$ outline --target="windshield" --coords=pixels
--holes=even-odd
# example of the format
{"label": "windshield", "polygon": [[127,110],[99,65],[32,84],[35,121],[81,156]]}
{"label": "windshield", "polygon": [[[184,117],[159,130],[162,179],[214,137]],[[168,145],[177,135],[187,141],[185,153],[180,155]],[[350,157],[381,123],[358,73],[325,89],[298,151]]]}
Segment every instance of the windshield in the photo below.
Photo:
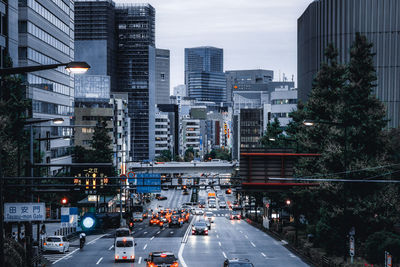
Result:
{"label": "windshield", "polygon": [[119,230],[117,231],[116,232],[116,237],[120,237],[129,236],[130,234],[129,230]]}
{"label": "windshield", "polygon": [[61,239],[58,237],[49,237],[45,240],[48,242],[61,242]]}
{"label": "windshield", "polygon": [[253,267],[253,265],[249,263],[231,263],[230,262],[229,267]]}
{"label": "windshield", "polygon": [[202,223],[197,223],[196,222],[195,227],[206,227],[207,226],[205,222],[200,222]]}
{"label": "windshield", "polygon": [[116,244],[117,247],[133,247],[133,242],[131,241],[117,241]]}
{"label": "windshield", "polygon": [[176,259],[175,260],[175,256],[171,255],[168,255],[164,257],[156,256],[158,257],[154,256],[153,257],[153,262],[156,264],[166,263],[169,264],[174,263]]}

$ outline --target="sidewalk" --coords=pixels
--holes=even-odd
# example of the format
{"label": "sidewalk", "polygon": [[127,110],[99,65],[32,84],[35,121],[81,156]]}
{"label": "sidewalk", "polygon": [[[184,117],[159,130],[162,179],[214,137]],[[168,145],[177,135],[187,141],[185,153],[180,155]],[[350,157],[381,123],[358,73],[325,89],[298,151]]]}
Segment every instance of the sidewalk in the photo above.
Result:
{"label": "sidewalk", "polygon": [[[61,228],[61,223],[59,222],[48,222],[50,223],[45,223],[46,234],[47,236],[51,235],[55,235],[55,232]],[[32,227],[32,232],[34,241],[37,241],[37,225],[35,222]],[[13,225],[12,229],[12,233],[13,232],[17,233],[18,229],[17,225]],[[25,227],[22,223],[21,227],[21,231],[25,232]],[[43,224],[41,222],[39,230],[40,231]],[[40,235],[42,236],[41,232]]]}

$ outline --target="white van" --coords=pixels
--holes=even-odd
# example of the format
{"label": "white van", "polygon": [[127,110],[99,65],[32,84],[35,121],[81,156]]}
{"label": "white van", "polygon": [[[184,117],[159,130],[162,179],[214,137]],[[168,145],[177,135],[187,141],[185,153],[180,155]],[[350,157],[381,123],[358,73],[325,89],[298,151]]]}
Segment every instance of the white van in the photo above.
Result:
{"label": "white van", "polygon": [[115,243],[115,262],[122,260],[130,261],[134,261],[135,259],[135,246],[136,244],[133,237],[117,237]]}

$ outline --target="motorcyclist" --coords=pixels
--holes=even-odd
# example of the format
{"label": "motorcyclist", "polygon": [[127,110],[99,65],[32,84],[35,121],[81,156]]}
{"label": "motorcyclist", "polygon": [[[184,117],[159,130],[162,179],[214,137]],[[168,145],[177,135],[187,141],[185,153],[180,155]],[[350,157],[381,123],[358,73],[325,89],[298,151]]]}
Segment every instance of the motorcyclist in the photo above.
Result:
{"label": "motorcyclist", "polygon": [[84,248],[83,247],[86,241],[86,234],[84,233],[80,233],[80,237],[79,235],[80,241],[80,248]]}

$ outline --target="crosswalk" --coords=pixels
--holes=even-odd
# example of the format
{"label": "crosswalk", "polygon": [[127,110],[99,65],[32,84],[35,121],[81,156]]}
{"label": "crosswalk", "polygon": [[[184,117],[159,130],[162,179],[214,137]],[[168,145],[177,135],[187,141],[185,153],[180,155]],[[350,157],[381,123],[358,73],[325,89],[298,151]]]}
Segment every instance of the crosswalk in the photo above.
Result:
{"label": "crosswalk", "polygon": [[72,255],[71,255],[74,251],[78,249],[79,248],[76,248],[70,247],[69,251],[64,253],[50,252],[44,252],[43,257],[49,261],[54,264],[56,262],[57,262],[62,259],[68,259],[74,256]]}

